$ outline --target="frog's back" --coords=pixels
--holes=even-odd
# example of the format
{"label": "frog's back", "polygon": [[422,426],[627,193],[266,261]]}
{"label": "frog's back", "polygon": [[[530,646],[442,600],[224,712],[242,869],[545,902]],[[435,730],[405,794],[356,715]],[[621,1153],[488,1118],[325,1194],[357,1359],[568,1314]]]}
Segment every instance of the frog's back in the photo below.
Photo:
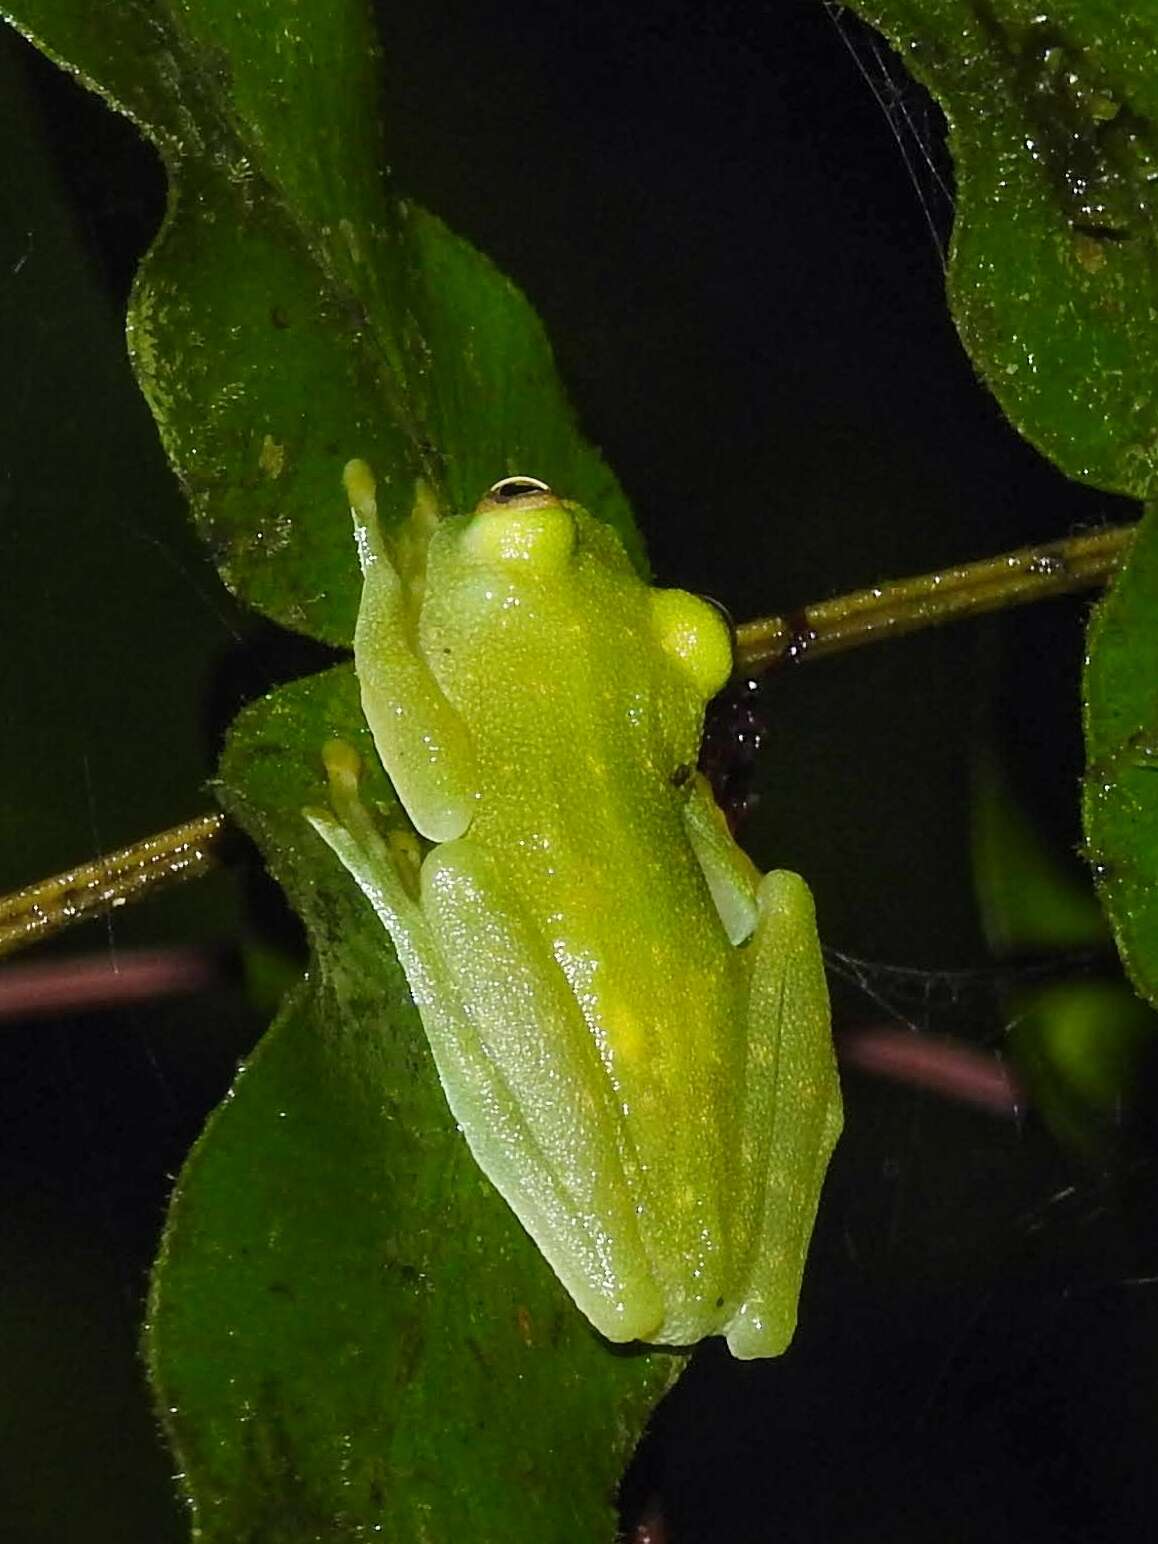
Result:
{"label": "frog's back", "polygon": [[[430,594],[422,619],[423,650],[448,697],[469,725],[479,768],[480,799],[469,834],[496,858],[567,978],[595,1039],[618,1103],[631,1114],[632,1151],[621,1155],[639,1199],[641,1231],[647,1246],[650,1218],[664,1233],[649,1243],[657,1274],[670,1276],[672,1293],[694,1281],[709,1314],[735,1247],[730,1219],[720,1212],[734,1191],[720,1180],[739,1127],[736,1093],[743,1080],[746,970],[743,955],[728,942],[686,831],[685,812],[708,692],[679,651],[690,644],[671,629],[723,625],[704,603],[688,595],[683,613],[636,575],[613,533],[582,511],[569,508],[571,545],[552,534],[551,560],[462,561],[461,538],[432,555]],[[687,1339],[703,1333],[691,1305]]]}

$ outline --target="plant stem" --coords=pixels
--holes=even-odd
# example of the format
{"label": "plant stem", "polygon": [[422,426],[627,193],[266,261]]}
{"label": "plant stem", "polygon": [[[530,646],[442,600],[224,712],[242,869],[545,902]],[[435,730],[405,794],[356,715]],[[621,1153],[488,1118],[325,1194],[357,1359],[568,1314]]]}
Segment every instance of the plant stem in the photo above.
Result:
{"label": "plant stem", "polygon": [[[737,673],[754,675],[781,665],[820,657],[961,619],[1107,583],[1124,560],[1136,527],[1126,524],[1030,547],[947,570],[883,584],[812,605],[790,615],[753,621],[736,628]],[[0,898],[0,957],[82,920],[150,895],[164,884],[199,877],[218,864],[226,833],[225,817],[212,812],[113,853]]]}
{"label": "plant stem", "polygon": [[225,817],[216,812],[205,814],[107,855],[31,885],[0,898],[0,957],[85,919],[112,910],[153,893],[164,884],[199,877],[217,865],[225,831]]}
{"label": "plant stem", "polygon": [[135,1002],[154,1001],[162,997],[201,992],[225,979],[221,963],[210,950],[179,947],[164,949],[118,949],[113,956],[109,950],[9,965],[0,973],[0,1022],[58,1015],[98,1012]]}
{"label": "plant stem", "polygon": [[778,666],[833,654],[896,636],[1106,583],[1124,560],[1136,527],[1125,524],[1033,546],[938,572],[886,583],[808,606],[797,612],[741,624],[736,633],[737,672],[753,676]]}

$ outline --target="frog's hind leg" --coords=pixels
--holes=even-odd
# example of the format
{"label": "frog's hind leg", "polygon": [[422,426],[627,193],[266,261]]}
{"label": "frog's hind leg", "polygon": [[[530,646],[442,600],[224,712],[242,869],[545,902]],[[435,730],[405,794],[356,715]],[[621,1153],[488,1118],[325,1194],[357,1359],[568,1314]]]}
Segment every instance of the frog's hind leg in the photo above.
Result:
{"label": "frog's hind leg", "polygon": [[426,1025],[449,1102],[481,1167],[514,1210],[580,1308],[601,1332],[615,1341],[655,1338],[662,1325],[665,1305],[641,1245],[634,1201],[623,1167],[614,1095],[590,1031],[548,944],[485,852],[468,838],[440,846],[427,856],[421,876],[422,909],[437,936],[466,1013]]}
{"label": "frog's hind leg", "polygon": [[362,890],[393,942],[416,1002],[436,996],[450,983],[418,901],[418,857],[416,841],[412,853],[402,843],[388,844],[359,795],[360,758],[352,746],[342,740],[331,740],[322,749],[329,782],[331,809],[311,807],[302,811],[306,820],[328,845]]}
{"label": "frog's hind leg", "polygon": [[759,920],[754,939],[748,1029],[748,1062],[740,1133],[750,1150],[741,1156],[741,1173],[755,1183],[751,1264],[745,1297],[725,1330],[730,1348],[739,1359],[780,1354],[793,1336],[803,1269],[826,1167],[842,1124],[842,1107],[831,1034],[827,988],[810,893],[802,878],[784,870],[765,875],[758,892]]}
{"label": "frog's hind leg", "polygon": [[616,1116],[600,1058],[562,972],[532,924],[508,897],[493,864],[468,840],[446,844],[431,852],[421,870],[387,844],[358,794],[358,757],[351,747],[335,740],[324,748],[333,811],[308,809],[305,816],[355,879],[393,940],[424,1026],[446,1097],[477,1161],[521,1221],[578,1305],[600,1332],[617,1341],[651,1337],[661,1324],[664,1304],[643,1255],[634,1208],[619,1160]]}

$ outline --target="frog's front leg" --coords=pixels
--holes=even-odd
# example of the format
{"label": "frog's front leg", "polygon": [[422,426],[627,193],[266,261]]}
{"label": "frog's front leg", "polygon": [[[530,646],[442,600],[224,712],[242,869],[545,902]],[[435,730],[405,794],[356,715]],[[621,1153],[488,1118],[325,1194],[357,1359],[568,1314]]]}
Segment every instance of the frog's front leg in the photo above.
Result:
{"label": "frog's front leg", "polygon": [[412,850],[387,843],[359,795],[360,760],[354,748],[342,740],[333,740],[324,745],[322,755],[329,782],[330,809],[307,808],[302,813],[355,880],[391,938],[417,1004],[443,999],[452,988],[418,901],[419,873],[417,842]]}
{"label": "frog's front leg", "polygon": [[688,838],[706,880],[714,905],[731,943],[737,945],[746,941],[756,929],[759,917],[757,899],[762,875],[732,836],[725,817],[715,800],[709,782],[702,772],[693,772],[684,814],[684,823]]}
{"label": "frog's front leg", "polygon": [[739,1124],[742,1146],[739,1169],[755,1221],[748,1286],[726,1332],[730,1349],[738,1359],[780,1354],[793,1336],[804,1264],[826,1167],[842,1125],[841,1097],[831,1037],[827,989],[811,894],[803,880],[793,872],[775,871],[763,877],[757,896],[758,923],[748,948],[753,951],[749,992],[745,1097]]}
{"label": "frog's front leg", "polygon": [[[443,693],[417,646],[411,574],[400,574],[390,556],[378,524],[375,482],[367,464],[356,460],[347,464],[343,475],[355,527],[356,545],[363,576],[362,596],[355,627],[354,654],[363,710],[382,764],[417,829],[430,840],[443,841],[462,835],[469,825],[477,797],[477,771],[469,731]],[[398,538],[401,550],[420,551],[429,539],[431,515],[428,492],[420,484],[409,531]]]}
{"label": "frog's front leg", "polygon": [[421,906],[466,1013],[423,1019],[449,1103],[480,1166],[516,1213],[579,1307],[602,1334],[615,1341],[654,1338],[662,1325],[666,1305],[642,1245],[628,1172],[635,1160],[598,1050],[569,984],[543,935],[505,882],[497,863],[469,837],[434,849],[426,858],[421,875]]}

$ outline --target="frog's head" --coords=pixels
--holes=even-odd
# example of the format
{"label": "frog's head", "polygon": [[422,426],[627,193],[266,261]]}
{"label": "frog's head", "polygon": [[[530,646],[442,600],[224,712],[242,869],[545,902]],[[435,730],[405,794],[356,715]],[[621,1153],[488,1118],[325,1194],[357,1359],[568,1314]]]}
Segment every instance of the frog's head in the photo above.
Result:
{"label": "frog's head", "polygon": [[574,551],[576,536],[574,506],[564,502],[541,480],[526,476],[511,476],[496,482],[476,507],[461,537],[461,555],[467,560],[487,566],[524,565],[541,574],[555,573],[565,566]]}
{"label": "frog's head", "polygon": [[[459,554],[469,567],[504,571],[517,584],[523,577],[575,586],[575,564],[585,571],[590,583],[592,575],[616,576],[619,581],[637,578],[617,534],[576,503],[559,498],[545,482],[531,476],[508,476],[493,485],[468,518],[459,538]],[[714,604],[678,588],[648,590],[650,629],[655,642],[691,681],[704,702],[718,691],[732,670],[731,629]],[[611,612],[622,611],[622,596],[603,595],[603,601]],[[599,588],[583,604],[587,615],[598,609]]]}

